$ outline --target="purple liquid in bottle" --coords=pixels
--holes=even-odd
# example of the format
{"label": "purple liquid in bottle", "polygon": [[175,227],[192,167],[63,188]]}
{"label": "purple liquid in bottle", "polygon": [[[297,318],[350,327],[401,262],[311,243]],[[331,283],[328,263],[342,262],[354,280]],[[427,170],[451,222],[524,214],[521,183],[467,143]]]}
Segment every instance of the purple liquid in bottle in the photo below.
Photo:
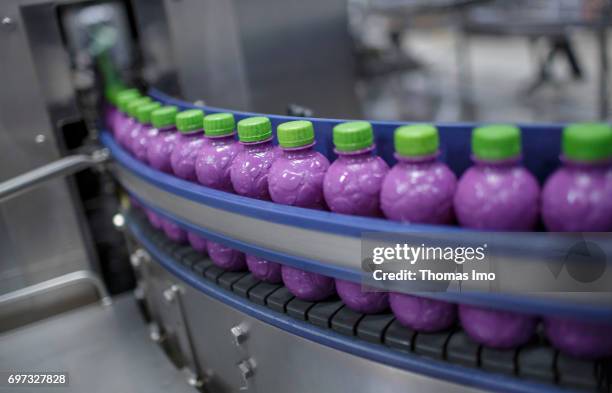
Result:
{"label": "purple liquid in bottle", "polygon": [[572,356],[591,359],[603,358],[612,356],[612,324],[599,324],[553,317],[546,317],[544,321],[545,334],[554,347]]}
{"label": "purple liquid in bottle", "polygon": [[262,200],[270,200],[270,196],[268,188],[268,177],[270,168],[274,160],[282,154],[282,151],[274,146],[272,142],[272,131],[269,119],[265,117],[253,117],[241,120],[238,124],[238,131],[240,142],[244,147],[242,151],[237,154],[231,166],[230,175],[233,188],[237,194]]}
{"label": "purple liquid in bottle", "polygon": [[138,128],[135,128],[130,136],[130,150],[136,159],[143,162],[147,162],[147,146],[150,142],[158,133],[158,129],[152,125],[151,115],[153,111],[160,108],[162,104],[155,102],[140,106],[137,110],[137,118],[142,127]]}
{"label": "purple liquid in bottle", "polygon": [[196,158],[203,145],[207,143],[203,131],[203,120],[204,114],[202,110],[193,109],[181,112],[176,117],[177,128],[180,132],[171,156],[171,162],[172,172],[178,177],[186,180],[195,182],[197,180],[195,168],[195,164]]}
{"label": "purple liquid in bottle", "polygon": [[[514,231],[528,231],[534,229],[538,219],[539,207],[539,186],[535,178],[523,167],[519,165],[521,153],[521,141],[520,130],[514,126],[502,125],[491,125],[474,129],[472,136],[472,152],[476,165],[466,171],[459,181],[454,200],[455,211],[460,224],[465,227],[487,230]],[[523,314],[485,309],[462,304],[460,308],[460,316],[463,327],[474,340],[485,345],[498,348],[511,348],[526,343],[535,332],[536,320],[533,316]]]}
{"label": "purple liquid in bottle", "polygon": [[203,254],[207,252],[207,240],[204,238],[192,232],[188,232],[187,235],[188,241],[192,248],[197,251]]}
{"label": "purple liquid in bottle", "polygon": [[106,127],[109,131],[113,132],[113,125],[115,121],[118,111],[117,104],[117,100],[118,94],[129,90],[124,88],[119,84],[115,83],[113,84],[109,84],[105,89],[104,114],[104,123]]}
{"label": "purple liquid in bottle", "polygon": [[477,342],[490,347],[502,349],[507,349],[514,348],[528,342],[534,334],[537,324],[537,318],[533,316],[511,312],[495,310],[465,305],[459,305],[459,317],[462,325],[467,334]]}
{"label": "purple liquid in bottle", "polygon": [[156,135],[152,136],[146,146],[147,150],[146,153],[148,165],[153,168],[166,173],[172,173],[171,160],[171,156],[180,135],[176,129],[175,120],[178,111],[175,106],[167,106],[151,112],[151,118],[153,125],[157,131]]}
{"label": "purple liquid in bottle", "polygon": [[340,156],[330,166],[325,175],[323,186],[325,201],[332,212],[364,216],[380,216],[379,197],[383,180],[389,169],[387,164],[379,157],[371,153],[374,151],[372,126],[367,122],[359,121],[339,124],[333,128],[333,138],[335,146],[335,152]]}
{"label": "purple liquid in bottle", "polygon": [[575,124],[567,127],[563,134],[563,166],[551,175],[545,184],[542,195],[542,212],[544,223],[549,231],[569,232],[573,231],[580,232],[612,231],[612,131],[607,124]]}
{"label": "purple liquid in bottle", "polygon": [[253,276],[260,280],[270,283],[282,283],[281,269],[281,265],[252,255],[246,254],[246,262],[249,270]]}
{"label": "purple liquid in bottle", "polygon": [[132,101],[128,103],[127,108],[127,112],[129,116],[128,120],[126,121],[125,126],[117,136],[117,139],[121,146],[123,146],[127,151],[131,153],[131,146],[132,140],[140,131],[142,124],[138,120],[136,116],[139,108],[144,105],[151,103],[151,99],[148,97],[143,97]]}
{"label": "purple liquid in bottle", "polygon": [[367,314],[376,314],[384,311],[389,307],[388,292],[363,291],[361,284],[337,279],[335,281],[336,291],[346,306],[354,311]]}
{"label": "purple liquid in bottle", "polygon": [[150,209],[145,209],[145,211],[147,218],[149,222],[155,229],[159,229],[163,230],[163,219],[156,213]]}
{"label": "purple liquid in bottle", "polygon": [[227,271],[242,271],[247,269],[244,253],[233,249],[221,244],[210,241],[207,241],[207,248],[208,254],[214,264]]}
{"label": "purple liquid in bottle", "polygon": [[386,217],[396,221],[426,224],[450,224],[453,220],[453,198],[456,188],[457,180],[453,172],[443,163],[436,160],[439,147],[439,138],[437,129],[430,125],[413,125],[400,127],[395,131],[394,140],[398,162],[390,171],[384,180],[381,193],[381,207]]}
{"label": "purple liquid in bottle", "polygon": [[277,131],[279,142],[283,151],[282,155],[275,160],[271,166],[268,179],[270,196],[273,201],[282,204],[308,208],[324,209],[323,186],[323,178],[330,164],[327,158],[313,149],[314,143],[314,130],[311,123],[307,121],[293,121],[279,125]]}
{"label": "purple liquid in bottle", "polygon": [[175,223],[167,219],[162,219],[162,227],[165,234],[169,239],[179,244],[183,244],[187,242],[187,232]]}
{"label": "purple liquid in bottle", "polygon": [[[243,146],[243,150],[236,155],[231,166],[230,173],[231,182],[235,192],[241,195],[258,199],[266,200],[270,199],[268,188],[268,174],[273,161],[281,154],[281,150],[274,147],[272,143],[272,129],[269,119],[265,117],[252,117],[241,120],[238,124],[238,133],[240,142]],[[247,254],[246,261],[249,269],[255,278],[272,283],[282,283],[281,265]]]}
{"label": "purple liquid in bottle", "polygon": [[119,113],[116,118],[114,126],[114,132],[113,132],[115,140],[120,146],[124,146],[124,141],[126,134],[134,125],[134,119],[128,113],[128,105],[130,105],[134,102],[143,98],[137,93],[130,93],[132,94],[119,95],[118,99],[119,107]]}
{"label": "purple liquid in bottle", "polygon": [[335,283],[333,278],[328,277],[318,274],[305,271],[288,266],[283,265],[281,269],[282,277],[283,282],[289,291],[299,299],[307,301],[320,301],[332,296],[335,292]]}
{"label": "purple liquid in bottle", "polygon": [[218,114],[209,115],[204,118],[204,127],[207,143],[200,148],[195,163],[195,170],[198,182],[205,186],[222,191],[233,192],[230,174],[231,165],[236,155],[242,150],[242,146],[235,140],[235,123],[234,116],[230,113],[216,113]]}
{"label": "purple liquid in bottle", "polygon": [[420,297],[393,292],[389,294],[389,303],[392,311],[399,323],[414,330],[424,332],[434,332],[444,330],[450,328],[455,323],[456,317],[456,306],[451,303]]}
{"label": "purple liquid in bottle", "polygon": [[[269,172],[268,183],[271,198],[274,202],[301,207],[322,209],[324,205],[323,194],[323,183],[324,175],[329,165],[327,158],[313,150],[314,140],[314,131],[311,121],[293,121],[278,125],[277,132],[279,143],[284,153],[273,162]],[[299,298],[305,300],[322,300],[336,292],[333,278],[288,267],[283,265],[282,270],[283,282],[289,291]]]}
{"label": "purple liquid in bottle", "polygon": [[118,93],[116,97],[116,111],[114,112],[114,116],[110,118],[110,122],[108,126],[116,141],[117,141],[117,132],[119,128],[127,119],[127,103],[133,99],[139,98],[140,95],[137,89],[128,89]]}
{"label": "purple liquid in bottle", "polygon": [[[563,166],[550,176],[544,187],[542,195],[542,212],[544,223],[549,231],[570,232],[585,232],[612,231],[612,130],[608,124],[571,124],[564,130],[562,141],[562,158]],[[573,356],[593,359],[612,356],[612,325],[586,322],[554,317],[544,317],[545,333],[554,347]]]}

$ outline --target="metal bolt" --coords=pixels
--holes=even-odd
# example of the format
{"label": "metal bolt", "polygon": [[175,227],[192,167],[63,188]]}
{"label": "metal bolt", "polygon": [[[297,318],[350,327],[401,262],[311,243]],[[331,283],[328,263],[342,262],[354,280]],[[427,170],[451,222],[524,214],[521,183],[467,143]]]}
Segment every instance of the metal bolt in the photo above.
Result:
{"label": "metal bolt", "polygon": [[162,336],[160,327],[155,323],[153,323],[149,325],[149,336],[151,340],[157,343],[161,342],[163,340],[163,336]]}
{"label": "metal bolt", "polygon": [[239,370],[242,377],[243,383],[239,390],[243,391],[249,390],[249,379],[253,377],[255,368],[255,362],[251,357],[250,359],[244,360],[237,364]]}
{"label": "metal bolt", "polygon": [[7,16],[6,16],[4,17],[3,17],[1,23],[0,21],[3,30],[8,31],[13,31],[16,26],[16,25],[15,21],[11,18]]}
{"label": "metal bolt", "polygon": [[176,298],[178,293],[180,293],[181,289],[178,285],[172,285],[172,286],[164,291],[163,294],[164,297],[167,302],[170,303],[174,302]]}
{"label": "metal bolt", "polygon": [[46,136],[42,134],[37,134],[35,138],[35,142],[38,144],[41,144],[45,142],[46,140]]}
{"label": "metal bolt", "polygon": [[238,324],[240,325],[233,326],[230,330],[230,332],[233,338],[234,342],[235,345],[238,346],[243,342],[246,340],[248,331],[247,327],[243,324]]}
{"label": "metal bolt", "polygon": [[140,248],[138,249],[137,249],[130,255],[130,259],[131,265],[135,268],[139,267],[142,263],[145,263],[150,261],[150,256],[146,250]]}

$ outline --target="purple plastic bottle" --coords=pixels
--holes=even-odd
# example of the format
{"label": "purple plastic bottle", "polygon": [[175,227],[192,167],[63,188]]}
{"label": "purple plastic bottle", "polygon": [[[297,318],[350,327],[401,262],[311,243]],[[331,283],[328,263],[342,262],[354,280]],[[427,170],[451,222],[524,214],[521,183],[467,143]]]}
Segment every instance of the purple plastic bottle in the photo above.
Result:
{"label": "purple plastic bottle", "polygon": [[166,106],[156,110],[151,113],[151,118],[154,128],[158,131],[156,135],[151,138],[147,144],[146,148],[147,163],[153,168],[166,173],[172,173],[171,160],[171,155],[180,136],[176,128],[175,119],[178,112],[177,107],[173,106]]}
{"label": "purple plastic bottle", "polygon": [[183,244],[187,242],[187,232],[172,221],[164,218],[162,221],[162,227],[165,234],[169,239],[179,244]]}
{"label": "purple plastic bottle", "polygon": [[[268,180],[268,186],[271,198],[274,202],[301,207],[322,209],[324,205],[323,194],[323,181],[325,173],[329,166],[329,161],[322,155],[314,150],[314,131],[312,123],[308,121],[294,121],[280,124],[277,129],[278,141],[284,153],[271,164]],[[288,290],[300,299],[312,301],[323,300],[335,292],[334,279],[317,274],[304,271],[286,266],[282,266],[282,273],[283,281]]]}
{"label": "purple plastic bottle", "polygon": [[[521,137],[519,128],[509,125],[490,125],[475,129],[472,134],[472,153],[476,165],[466,171],[459,181],[454,200],[455,211],[459,222],[464,227],[487,230],[514,231],[528,231],[534,229],[538,219],[539,207],[539,186],[532,174],[519,164],[521,153]],[[512,348],[526,343],[535,331],[537,321],[534,316],[516,313],[479,308],[463,304],[459,310],[461,322],[467,333],[476,341],[485,345],[498,348]]]}
{"label": "purple plastic bottle", "polygon": [[368,314],[376,314],[384,311],[389,308],[388,292],[376,292],[372,289],[371,291],[364,291],[361,284],[343,280],[335,279],[336,291],[346,306],[351,309],[358,312]]}
{"label": "purple plastic bottle", "polygon": [[325,208],[323,193],[323,178],[329,166],[328,159],[313,149],[314,143],[314,131],[311,121],[292,121],[278,125],[277,132],[279,143],[284,152],[273,163],[270,169],[268,180],[270,196],[273,201],[282,204],[308,208],[321,209]]}
{"label": "purple plastic bottle", "polygon": [[116,117],[113,134],[116,142],[123,147],[122,142],[128,129],[132,127],[134,119],[129,116],[128,111],[128,105],[133,101],[143,98],[136,92],[129,92],[124,94],[123,93],[118,95],[118,103],[119,113]]}
{"label": "purple plastic bottle", "polygon": [[282,265],[251,255],[246,254],[246,262],[249,270],[253,276],[260,280],[270,283],[282,283],[281,266]]}
{"label": "purple plastic bottle", "polygon": [[129,142],[130,150],[136,159],[143,162],[147,162],[147,146],[151,140],[158,134],[158,129],[152,125],[151,114],[154,110],[161,108],[161,104],[157,102],[152,102],[138,107],[137,112],[137,117],[138,121],[142,126],[134,129],[130,135]]}
{"label": "purple plastic bottle", "polygon": [[396,221],[429,224],[450,224],[453,220],[453,199],[457,184],[456,175],[443,163],[435,159],[439,153],[439,137],[437,128],[433,125],[423,124],[398,127],[394,135],[395,155],[399,162],[390,171],[384,180],[381,193],[381,207],[386,217]]}
{"label": "purple plastic bottle", "polygon": [[[104,123],[107,128],[112,134],[115,120],[119,111],[117,105],[117,100],[118,94],[122,93],[128,90],[120,84],[114,83],[106,86],[105,91],[104,114]],[[136,89],[133,90],[138,93]]]}
{"label": "purple plastic bottle", "polygon": [[[274,147],[272,140],[272,130],[270,120],[265,117],[249,117],[238,122],[238,137],[244,149],[235,156],[230,171],[230,177],[234,191],[238,194],[256,199],[269,200],[268,180],[269,170],[274,160],[281,154],[281,150]],[[248,254],[246,260],[249,270],[257,279],[272,283],[278,283],[282,281],[280,265]]]}
{"label": "purple plastic bottle", "polygon": [[335,294],[335,283],[333,278],[328,277],[318,274],[298,269],[285,265],[283,265],[281,270],[283,282],[287,288],[293,295],[302,300],[309,301],[321,301]]}
{"label": "purple plastic bottle", "polygon": [[192,232],[187,232],[187,235],[188,241],[192,248],[197,251],[203,254],[207,252],[207,240],[204,238]]}
{"label": "purple plastic bottle", "polygon": [[584,358],[593,359],[603,358],[612,356],[612,324],[592,323],[568,319],[552,317],[548,317],[544,319],[544,330],[546,335],[553,346],[561,351],[573,356]]}
{"label": "purple plastic bottle", "polygon": [[[330,210],[339,213],[366,216],[380,216],[379,198],[382,182],[389,169],[387,164],[379,157],[373,154],[374,147],[372,125],[363,121],[343,123],[335,126],[333,130],[333,139],[335,150],[339,157],[331,164],[324,177],[323,188],[325,200]],[[388,294],[384,292],[362,292],[361,284],[336,279],[335,284],[338,294],[347,306],[353,310],[365,313],[379,313],[388,307]]]}
{"label": "purple plastic bottle", "polygon": [[544,223],[549,231],[565,232],[572,231],[581,232],[612,231],[612,130],[608,124],[575,124],[567,126],[563,133],[562,145],[563,153],[561,159],[564,165],[551,175],[545,184],[542,195],[542,212]]}
{"label": "purple plastic bottle", "polygon": [[502,349],[510,349],[526,343],[530,340],[534,333],[537,325],[537,318],[533,316],[511,312],[465,305],[459,305],[459,315],[462,326],[468,335],[477,342],[490,347]]}
{"label": "purple plastic bottle", "polygon": [[262,200],[270,200],[270,196],[268,188],[268,177],[270,168],[274,160],[279,157],[283,152],[275,147],[272,142],[272,133],[271,124],[268,118],[264,117],[251,117],[241,120],[238,124],[238,133],[240,142],[244,147],[242,151],[237,154],[231,166],[230,175],[233,188],[237,194]]}
{"label": "purple plastic bottle", "polygon": [[242,146],[235,140],[235,122],[233,114],[229,113],[217,113],[205,117],[203,121],[204,126],[205,136],[208,142],[200,148],[195,161],[195,171],[198,182],[205,186],[222,191],[233,192],[230,174],[231,164],[238,153],[242,150]]}
{"label": "purple plastic bottle", "polygon": [[519,164],[521,155],[521,141],[520,130],[516,127],[508,125],[490,125],[477,128],[472,132],[472,154],[476,165],[468,169],[459,180],[454,200],[455,213],[461,226],[475,229],[509,231],[532,231],[537,223],[539,211],[539,186],[535,177]]}
{"label": "purple plastic bottle", "polygon": [[110,123],[108,126],[111,132],[116,138],[116,134],[120,126],[127,120],[126,107],[128,102],[133,99],[140,97],[140,94],[137,89],[127,89],[116,94],[115,102],[116,110],[114,116],[110,119]]}
{"label": "purple plastic bottle", "polygon": [[223,269],[229,271],[241,271],[246,270],[247,267],[244,253],[238,251],[219,243],[208,240],[207,243],[207,252],[213,263]]}
{"label": "purple plastic bottle", "polygon": [[179,113],[176,117],[176,122],[177,128],[180,132],[171,156],[171,162],[172,172],[178,177],[186,180],[195,182],[197,180],[195,168],[195,164],[196,158],[200,150],[207,142],[203,132],[203,122],[204,114],[202,110],[196,109],[191,109]]}
{"label": "purple plastic bottle", "polygon": [[383,180],[389,169],[385,161],[373,154],[374,147],[372,127],[370,123],[362,121],[342,123],[333,128],[333,138],[335,150],[339,157],[331,164],[324,177],[323,188],[325,200],[331,211],[338,213],[365,216],[380,216],[379,197]]}
{"label": "purple plastic bottle", "polygon": [[455,323],[456,317],[456,307],[454,304],[426,298],[399,293],[389,293],[389,303],[392,311],[399,323],[414,330],[424,332],[434,332],[444,330],[449,328]]}
{"label": "purple plastic bottle", "polygon": [[163,219],[156,213],[150,209],[145,209],[145,213],[149,222],[154,228],[159,230],[163,230]]}
{"label": "purple plastic bottle", "polygon": [[142,125],[138,120],[136,116],[138,108],[153,101],[148,97],[143,97],[129,102],[127,106],[128,119],[125,124],[125,126],[122,130],[117,136],[117,139],[121,146],[123,146],[127,151],[131,153],[131,141],[134,135],[140,132]]}
{"label": "purple plastic bottle", "polygon": [[[544,223],[549,231],[570,232],[587,232],[612,231],[612,130],[608,124],[571,124],[564,130],[562,141],[562,158],[563,166],[550,176],[544,187],[542,195],[542,211]],[[612,356],[612,324],[600,324],[554,317],[544,317],[545,333],[554,347],[573,356],[593,359]]]}

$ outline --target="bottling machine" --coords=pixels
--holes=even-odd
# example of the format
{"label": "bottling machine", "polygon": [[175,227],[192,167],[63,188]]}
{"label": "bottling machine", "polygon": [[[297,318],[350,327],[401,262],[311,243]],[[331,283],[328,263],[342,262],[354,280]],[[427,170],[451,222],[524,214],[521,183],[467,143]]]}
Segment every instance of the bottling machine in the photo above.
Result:
{"label": "bottling machine", "polygon": [[[339,300],[308,302],[293,297],[282,285],[260,282],[247,272],[225,272],[188,246],[175,244],[149,225],[138,206],[149,208],[195,233],[253,255],[337,278],[360,281],[362,233],[407,231],[406,225],[285,207],[210,190],[155,171],[134,159],[114,141],[100,118],[103,86],[101,75],[120,78],[146,91],[154,100],[184,108],[203,108],[207,114],[230,110],[239,119],[254,113],[269,113],[274,126],[298,116],[314,116],[319,152],[332,156],[331,129],[338,121],[324,118],[360,118],[362,112],[354,88],[357,76],[347,26],[347,8],[345,0],[284,1],[140,0],[4,0],[0,6],[0,82],[0,213],[0,334],[0,372],[26,366],[69,371],[72,391],[151,391],[260,392],[531,391],[611,391],[610,361],[574,359],[539,341],[513,350],[496,350],[476,344],[458,327],[439,333],[420,333],[400,326],[391,313],[367,316],[347,309]],[[447,292],[435,295],[446,300],[549,315],[566,315],[600,323],[612,320],[610,298],[602,295],[540,293],[530,296]],[[561,125],[524,125],[526,165],[541,179],[556,165]],[[472,129],[469,124],[439,126],[441,135],[450,142],[444,154],[458,172],[470,165],[463,143]],[[400,123],[374,122],[381,156],[391,159],[392,130]],[[79,345],[104,360],[99,364],[76,352]],[[542,247],[534,242],[528,244],[536,260]],[[133,288],[133,296],[110,296]],[[55,319],[24,328],[53,314]],[[149,351],[158,344],[166,357]],[[84,364],[60,359],[73,355]],[[32,358],[37,351],[44,351],[44,360]],[[145,328],[150,341],[142,343]],[[44,323],[53,328],[47,337]]]}

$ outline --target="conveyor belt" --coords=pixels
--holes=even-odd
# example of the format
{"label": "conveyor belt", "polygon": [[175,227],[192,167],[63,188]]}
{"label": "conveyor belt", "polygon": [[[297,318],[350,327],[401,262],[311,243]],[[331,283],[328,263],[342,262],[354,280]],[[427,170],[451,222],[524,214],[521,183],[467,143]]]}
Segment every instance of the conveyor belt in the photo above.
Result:
{"label": "conveyor belt", "polygon": [[[140,212],[130,212],[128,222],[137,239],[146,246],[154,258],[168,260],[190,270],[190,274],[209,283],[214,283],[223,291],[230,292],[253,303],[295,319],[295,323],[307,323],[357,340],[381,346],[379,350],[406,354],[413,364],[421,359],[424,364],[430,364],[432,358],[441,365],[450,364],[462,367],[466,376],[493,374],[502,378],[497,390],[538,391],[549,390],[555,386],[590,391],[611,391],[610,362],[594,362],[572,358],[558,352],[539,339],[519,349],[503,351],[484,347],[474,342],[457,326],[447,331],[436,333],[418,333],[399,325],[392,314],[368,315],[357,313],[349,309],[337,298],[321,302],[308,302],[297,299],[282,286],[260,282],[247,272],[225,272],[216,266],[206,257],[187,246],[174,243],[166,238],[163,233],[152,228]],[[514,382],[508,383],[503,375],[511,377]]]}

